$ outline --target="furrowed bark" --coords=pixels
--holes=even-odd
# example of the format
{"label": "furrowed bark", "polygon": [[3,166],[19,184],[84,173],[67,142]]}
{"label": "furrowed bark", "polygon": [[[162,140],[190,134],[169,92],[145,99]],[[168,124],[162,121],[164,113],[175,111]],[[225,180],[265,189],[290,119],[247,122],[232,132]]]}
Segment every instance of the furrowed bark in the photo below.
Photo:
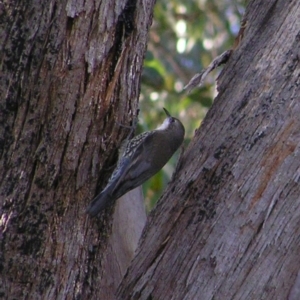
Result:
{"label": "furrowed bark", "polygon": [[137,254],[119,289],[118,299],[289,299],[300,298],[299,289],[300,252],[299,244],[300,230],[300,186],[299,182],[300,166],[300,80],[300,5],[298,1],[275,0],[266,2],[250,1],[245,16],[247,25],[243,39],[232,54],[218,81],[219,93],[200,128],[181,158],[176,173],[156,208],[149,217]]}
{"label": "furrowed bark", "polygon": [[[153,1],[64,1],[60,2],[48,0],[30,2],[14,1],[2,3],[0,35],[1,39],[0,114],[0,146],[1,252],[0,261],[1,283],[0,294],[6,299],[103,299],[112,295],[131,257],[125,257],[121,269],[117,260],[110,261],[109,269],[105,263],[111,243],[111,226],[116,224],[111,211],[94,220],[89,219],[85,213],[85,208],[97,191],[104,187],[116,157],[116,149],[130,131],[117,124],[130,125],[136,118],[140,85],[140,78],[147,39],[147,33],[151,22]],[[131,221],[138,232],[146,214],[136,215]],[[116,281],[107,288],[107,279],[116,276]],[[136,206],[133,201],[129,206],[134,210]]]}

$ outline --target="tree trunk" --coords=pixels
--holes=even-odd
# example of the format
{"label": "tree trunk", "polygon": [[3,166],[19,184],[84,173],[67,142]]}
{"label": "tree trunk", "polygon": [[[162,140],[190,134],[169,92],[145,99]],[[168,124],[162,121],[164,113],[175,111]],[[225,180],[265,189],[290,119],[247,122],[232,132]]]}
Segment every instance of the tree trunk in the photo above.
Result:
{"label": "tree trunk", "polygon": [[219,93],[199,130],[181,158],[172,180],[156,208],[150,215],[136,255],[120,287],[118,299],[260,299],[300,299],[300,109],[300,2],[296,0],[288,1],[284,0],[256,1],[249,2],[245,16],[247,22],[243,40],[233,53],[219,79]]}
{"label": "tree trunk", "polygon": [[[113,219],[110,209],[98,219],[89,219],[85,213],[86,207],[95,194],[97,185],[99,190],[104,186],[111,171],[108,167],[112,165],[116,157],[116,149],[129,131],[118,124],[130,125],[136,117],[140,85],[140,78],[147,39],[147,34],[152,17],[153,0],[133,1],[48,1],[31,2],[13,1],[0,4],[1,25],[0,30],[1,47],[0,106],[0,188],[1,206],[0,219],[1,239],[0,270],[1,274],[0,295],[7,299],[111,299],[133,255],[145,218],[139,189],[132,191],[132,201],[122,201],[123,209],[116,209]],[[117,234],[129,235],[124,229],[131,229],[132,235],[124,242]],[[130,209],[132,218],[124,221],[125,212]],[[110,234],[113,225],[114,233]]]}

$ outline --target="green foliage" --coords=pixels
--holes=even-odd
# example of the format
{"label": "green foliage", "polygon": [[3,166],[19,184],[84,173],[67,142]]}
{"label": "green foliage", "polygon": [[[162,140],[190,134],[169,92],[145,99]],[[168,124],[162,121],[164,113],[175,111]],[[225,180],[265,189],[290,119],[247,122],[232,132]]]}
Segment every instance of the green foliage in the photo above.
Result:
{"label": "green foliage", "polygon": [[[186,144],[193,136],[195,129],[199,127],[216,94],[215,82],[219,72],[213,72],[205,81],[204,86],[187,95],[182,89],[194,75],[206,67],[218,55],[232,47],[234,39],[238,32],[239,26],[245,3],[240,1],[218,0],[193,0],[188,1],[170,0],[158,0],[155,7],[153,24],[149,34],[148,50],[146,55],[142,80],[140,103],[140,115],[139,132],[153,129],[162,122],[165,117],[162,107],[166,107],[170,113],[182,121],[186,129]],[[144,185],[144,192],[148,209],[152,208],[170,179],[178,157],[178,153],[166,167]]]}

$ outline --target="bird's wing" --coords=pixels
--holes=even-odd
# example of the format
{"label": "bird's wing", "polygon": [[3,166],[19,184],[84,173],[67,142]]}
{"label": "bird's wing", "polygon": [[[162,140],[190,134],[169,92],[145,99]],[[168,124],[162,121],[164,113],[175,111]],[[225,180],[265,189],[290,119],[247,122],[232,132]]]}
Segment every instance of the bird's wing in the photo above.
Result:
{"label": "bird's wing", "polygon": [[153,145],[153,134],[148,134],[150,135],[146,136],[142,143],[139,144],[134,152],[130,158],[123,158],[126,160],[128,159],[129,161],[123,164],[122,170],[120,170],[120,175],[115,185],[114,190],[117,194],[118,198],[119,197],[128,191],[140,185],[145,181],[155,174],[157,170],[152,170],[151,166],[151,162],[152,156],[151,154]]}
{"label": "bird's wing", "polygon": [[156,173],[155,169],[153,173],[153,165],[151,161],[152,155],[151,155],[153,144],[153,134],[151,133],[142,138],[140,138],[132,141],[132,146],[136,149],[131,156],[124,152],[127,150],[127,143],[130,143],[131,141],[127,141],[123,145],[119,153],[119,158],[117,166],[112,175],[106,188],[94,198],[87,209],[87,212],[92,216],[96,215],[109,204],[126,193],[130,190],[140,185],[149,178]]}
{"label": "bird's wing", "polygon": [[[109,182],[103,191],[96,196],[89,205],[86,211],[88,213],[93,217],[95,216],[102,210],[110,204],[113,204],[116,199],[114,195],[114,191],[116,190],[116,186],[118,183],[119,179],[122,174],[122,169],[116,169],[113,173],[109,181]],[[125,169],[129,162],[128,160],[124,160],[123,163],[123,169],[124,167]]]}

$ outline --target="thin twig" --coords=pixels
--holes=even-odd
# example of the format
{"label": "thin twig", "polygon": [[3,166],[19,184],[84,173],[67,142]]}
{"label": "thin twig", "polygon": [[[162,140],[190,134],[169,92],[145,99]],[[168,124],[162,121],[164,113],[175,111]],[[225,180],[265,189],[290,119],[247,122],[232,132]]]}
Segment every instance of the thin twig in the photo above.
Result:
{"label": "thin twig", "polygon": [[224,52],[213,60],[207,68],[203,70],[199,73],[193,76],[193,77],[189,82],[184,88],[184,90],[188,93],[190,93],[194,88],[198,86],[199,87],[203,84],[204,80],[211,71],[212,71],[221,65],[226,63],[228,60],[233,50],[232,51],[231,49]]}

